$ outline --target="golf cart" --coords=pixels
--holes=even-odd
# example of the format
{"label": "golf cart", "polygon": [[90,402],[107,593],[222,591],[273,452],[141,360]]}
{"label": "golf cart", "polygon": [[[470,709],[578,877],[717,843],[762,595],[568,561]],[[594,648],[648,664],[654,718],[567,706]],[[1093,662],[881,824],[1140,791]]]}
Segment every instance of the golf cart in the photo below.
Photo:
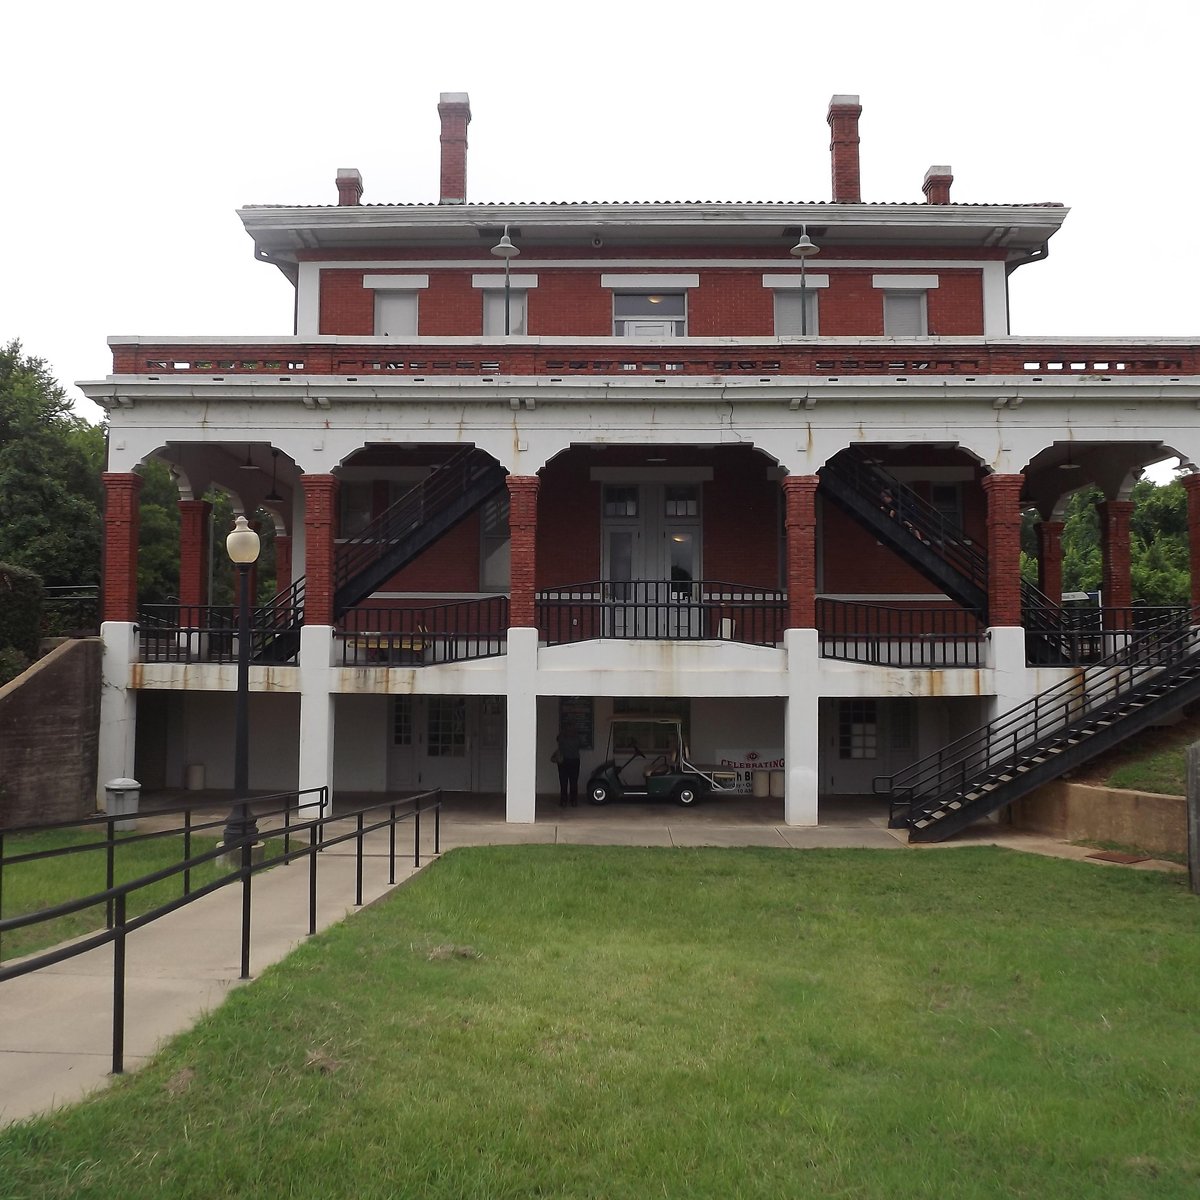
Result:
{"label": "golf cart", "polygon": [[709,793],[734,792],[737,772],[699,767],[689,761],[680,719],[674,718],[620,718],[610,721],[605,760],[589,776],[586,793],[591,804],[601,805],[624,799],[672,800],[688,807]]}

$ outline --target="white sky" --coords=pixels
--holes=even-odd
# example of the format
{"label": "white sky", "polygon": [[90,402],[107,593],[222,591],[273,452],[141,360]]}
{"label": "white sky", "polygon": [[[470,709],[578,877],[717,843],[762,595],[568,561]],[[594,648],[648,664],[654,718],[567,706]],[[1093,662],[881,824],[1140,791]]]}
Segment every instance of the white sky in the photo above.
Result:
{"label": "white sky", "polygon": [[[468,180],[471,200],[826,200],[830,194],[826,106],[833,93],[860,93],[864,200],[919,201],[926,167],[949,162],[956,176],[951,198],[960,202],[1063,201],[1073,210],[1045,261],[1012,276],[1013,332],[1032,335],[1196,335],[1197,240],[1193,212],[1200,176],[1194,117],[1200,6],[1172,0],[1128,4],[1013,0],[1007,3],[871,0],[820,8],[795,1],[613,0],[594,5],[518,0],[487,2],[208,0],[202,4],[48,0],[6,7],[0,97],[5,129],[0,205],[7,241],[0,259],[0,342],[16,337],[67,385],[109,373],[108,334],[241,336],[291,333],[292,289],[275,269],[257,262],[234,210],[246,203],[335,204],[337,167],[360,168],[367,202],[437,200],[439,91],[468,91],[472,102]],[[96,421],[101,413],[72,388],[79,412]]]}

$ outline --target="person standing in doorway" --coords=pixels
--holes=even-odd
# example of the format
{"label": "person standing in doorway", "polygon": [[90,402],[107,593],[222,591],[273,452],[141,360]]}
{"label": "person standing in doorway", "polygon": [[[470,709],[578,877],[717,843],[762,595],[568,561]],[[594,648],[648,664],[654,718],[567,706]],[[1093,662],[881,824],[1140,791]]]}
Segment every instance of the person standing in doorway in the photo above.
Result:
{"label": "person standing in doorway", "polygon": [[570,723],[563,723],[557,735],[557,746],[555,757],[558,767],[560,787],[560,806],[578,806],[578,785],[580,770],[580,738],[574,726]]}

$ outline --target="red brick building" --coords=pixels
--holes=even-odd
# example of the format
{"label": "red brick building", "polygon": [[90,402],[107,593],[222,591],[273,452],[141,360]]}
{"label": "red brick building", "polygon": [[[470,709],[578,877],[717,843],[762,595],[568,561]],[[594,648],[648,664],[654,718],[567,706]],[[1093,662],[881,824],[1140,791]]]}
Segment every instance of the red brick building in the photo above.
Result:
{"label": "red brick building", "polygon": [[[214,487],[277,528],[278,601],[255,612],[251,782],[255,788],[403,792],[429,787],[504,793],[510,820],[534,820],[536,793],[557,791],[549,755],[564,714],[585,730],[584,775],[601,760],[609,718],[666,715],[682,720],[695,760],[738,765],[752,789],[751,763],[777,762],[773,803],[788,823],[816,823],[823,797],[892,794],[916,830],[945,829],[1008,803],[1029,766],[996,757],[1005,738],[1045,775],[1050,727],[1026,703],[1046,692],[1070,746],[1115,737],[1070,736],[1087,713],[1124,700],[1153,677],[1189,684],[1188,614],[1133,609],[1129,576],[1129,492],[1144,466],[1175,455],[1190,465],[1196,440],[1197,346],[1172,340],[1034,340],[1009,336],[1007,276],[1041,258],[1068,211],[1059,204],[954,204],[950,167],[929,167],[913,203],[864,203],[859,191],[858,97],[835,96],[830,105],[832,199],[811,202],[507,204],[467,199],[468,97],[443,94],[439,203],[372,203],[357,170],[338,170],[335,206],[249,206],[240,214],[259,256],[296,286],[296,329],[272,339],[112,338],[113,376],[80,386],[111,415],[104,605],[107,676],[101,776],[136,774],[148,784],[229,783],[222,738],[232,719],[229,617],[206,604],[207,501]],[[138,613],[135,593],[137,465],[152,456],[168,461],[179,483],[183,518],[179,607]],[[1103,489],[1104,607],[1082,615],[1062,603],[1059,540],[1065,500],[1088,483]],[[1039,518],[1040,586],[1021,585],[1020,529],[1023,511]]]}

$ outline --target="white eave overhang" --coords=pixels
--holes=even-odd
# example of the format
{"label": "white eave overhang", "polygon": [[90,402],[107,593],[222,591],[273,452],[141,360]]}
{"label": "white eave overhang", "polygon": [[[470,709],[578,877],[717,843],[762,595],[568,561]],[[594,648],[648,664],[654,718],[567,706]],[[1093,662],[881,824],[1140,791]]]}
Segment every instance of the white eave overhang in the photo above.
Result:
{"label": "white eave overhang", "polygon": [[623,241],[758,242],[787,238],[801,224],[818,231],[824,245],[913,244],[1003,249],[1011,259],[1041,247],[1059,228],[1070,210],[1060,205],[958,205],[793,203],[705,204],[697,203],[597,204],[430,205],[299,207],[254,206],[240,209],[238,214],[259,251],[277,259],[290,259],[300,251],[357,248],[390,245],[478,247],[505,224],[518,228],[525,244],[564,244],[600,237]]}

